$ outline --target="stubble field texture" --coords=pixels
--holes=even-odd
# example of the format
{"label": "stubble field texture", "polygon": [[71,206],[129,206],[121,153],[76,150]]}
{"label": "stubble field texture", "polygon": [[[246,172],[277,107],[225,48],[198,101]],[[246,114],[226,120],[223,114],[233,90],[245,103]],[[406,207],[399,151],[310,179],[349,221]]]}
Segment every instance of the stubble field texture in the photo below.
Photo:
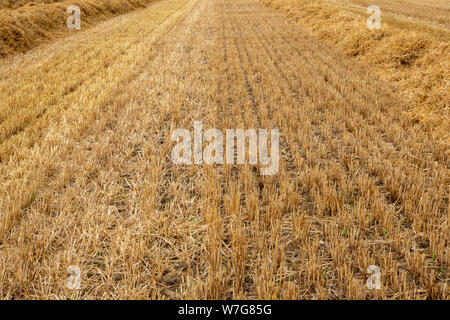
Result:
{"label": "stubble field texture", "polygon": [[[184,0],[26,1],[0,1],[0,299],[449,299],[450,137],[449,133],[450,7],[447,1],[389,0]],[[204,129],[280,129],[280,163],[277,175],[260,176],[260,165],[177,165],[171,161],[171,133],[178,128],[192,129],[194,121],[202,121]],[[76,3],[82,8],[82,30],[66,30],[67,6]],[[378,4],[383,15],[380,30],[368,30],[366,7]],[[75,265],[81,269],[81,289],[67,287],[67,267]],[[382,274],[380,289],[367,288],[369,265],[378,265]]]}

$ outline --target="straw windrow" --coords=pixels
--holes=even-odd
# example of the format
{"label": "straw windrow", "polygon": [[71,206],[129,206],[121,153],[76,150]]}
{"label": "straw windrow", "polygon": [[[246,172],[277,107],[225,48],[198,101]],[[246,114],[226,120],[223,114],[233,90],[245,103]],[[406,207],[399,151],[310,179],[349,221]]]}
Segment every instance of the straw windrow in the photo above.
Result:
{"label": "straw windrow", "polygon": [[[305,0],[261,0],[262,3],[283,13],[309,30],[320,39],[338,47],[348,56],[353,57],[381,78],[390,82],[410,106],[407,115],[410,119],[421,122],[425,127],[439,136],[448,138],[450,89],[449,85],[450,75],[450,18],[448,5],[438,9],[430,5],[437,1],[418,7],[416,0],[409,0],[410,5],[397,6],[391,1],[371,1],[357,0],[344,1],[322,0],[315,1]],[[380,6],[382,17],[381,30],[371,30],[367,28],[366,21],[369,16],[365,11],[367,6],[375,3]]]}
{"label": "straw windrow", "polygon": [[78,5],[81,10],[83,28],[88,27],[100,21],[116,15],[122,14],[139,8],[143,8],[156,0],[87,0],[67,1],[47,0],[31,1],[25,0],[14,2],[6,0],[1,0],[0,5],[0,58],[14,53],[27,51],[43,42],[66,35],[70,32],[67,27],[66,22],[68,17],[67,8],[73,5]]}

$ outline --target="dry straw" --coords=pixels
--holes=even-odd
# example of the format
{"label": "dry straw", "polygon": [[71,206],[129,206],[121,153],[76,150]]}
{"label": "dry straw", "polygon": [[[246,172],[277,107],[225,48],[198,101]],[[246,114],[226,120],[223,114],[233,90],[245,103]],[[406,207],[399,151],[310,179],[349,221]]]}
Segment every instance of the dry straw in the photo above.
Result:
{"label": "dry straw", "polygon": [[[256,0],[161,0],[142,10],[106,21],[74,36],[0,62],[0,299],[448,299],[449,241],[448,167],[445,146],[418,126],[400,117],[404,105],[395,95],[390,82],[379,81],[369,71],[316,38],[278,12],[263,6]],[[206,128],[280,128],[280,166],[277,176],[262,176],[257,165],[175,165],[169,157],[173,144],[169,136],[177,128],[188,128],[199,119]],[[381,268],[381,288],[373,291],[365,286],[371,264]],[[68,266],[81,268],[81,290],[67,288]]]}
{"label": "dry straw", "polygon": [[[366,25],[367,15],[364,10],[365,1],[351,1],[352,5],[342,5],[332,1],[282,0],[262,0],[261,2],[285,14],[310,30],[321,39],[338,46],[346,55],[355,57],[359,61],[370,68],[379,77],[392,83],[411,108],[404,112],[411,118],[422,123],[428,130],[448,141],[450,90],[449,86],[450,76],[450,32],[448,28],[449,21],[442,17],[436,20],[433,8],[420,8],[408,13],[408,19],[399,17],[405,11],[401,8],[392,8],[390,2],[381,1],[382,21],[381,30],[369,30]],[[418,20],[410,20],[410,16],[418,15]],[[383,11],[386,6],[388,12]]]}
{"label": "dry straw", "polygon": [[144,7],[155,0],[94,0],[60,1],[51,0],[31,1],[24,0],[17,2],[5,1],[1,0],[0,5],[0,58],[18,52],[25,52],[45,41],[60,37],[68,32],[66,22],[68,15],[66,11],[68,7],[75,4],[80,7],[82,14],[82,23],[83,27],[89,26],[99,21],[115,15],[126,13],[135,9]]}

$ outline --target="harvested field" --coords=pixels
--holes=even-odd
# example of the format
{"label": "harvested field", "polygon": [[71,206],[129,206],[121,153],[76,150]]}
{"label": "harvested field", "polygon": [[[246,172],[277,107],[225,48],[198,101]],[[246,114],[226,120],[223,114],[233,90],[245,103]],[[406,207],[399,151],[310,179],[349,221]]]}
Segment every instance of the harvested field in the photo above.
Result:
{"label": "harvested field", "polygon": [[[38,1],[31,1],[25,0],[16,2],[0,2],[0,57],[19,52],[23,53],[45,42],[67,35],[77,31],[69,31],[66,24],[68,14],[66,12],[68,7],[73,5],[74,1],[48,1],[44,0]],[[134,10],[138,8],[143,8],[155,0],[80,0],[75,3],[80,7],[83,24],[83,28],[89,27],[105,19]]]}
{"label": "harvested field", "polygon": [[44,4],[48,4],[62,2],[66,0],[0,0],[0,8],[16,9],[24,6],[27,5]]}
{"label": "harvested field", "polygon": [[[450,6],[447,2],[440,0],[422,2],[417,0],[379,0],[375,1],[363,0],[319,0],[315,1],[305,0],[261,0],[262,3],[281,12],[321,39],[340,48],[344,54],[354,58],[367,67],[379,77],[385,79],[395,87],[397,92],[408,105],[408,109],[404,110],[405,116],[417,121],[435,134],[450,141],[449,131],[450,121]],[[366,22],[369,15],[365,12],[369,5],[378,5],[382,13],[382,24],[381,29],[368,32]]]}
{"label": "harvested field", "polygon": [[[418,101],[417,108],[431,110],[443,134],[448,91],[441,89],[448,79],[445,42],[429,37],[421,55],[405,70],[389,62],[377,69],[366,53],[355,59],[326,36],[321,38],[311,24],[285,17],[298,9],[285,10],[280,1],[264,1],[271,9],[257,0],[159,0],[140,10],[115,17],[60,39],[47,42],[23,54],[11,54],[0,59],[0,298],[10,299],[448,299],[449,268],[450,160],[448,137],[411,115],[411,101]],[[202,121],[203,129],[279,129],[279,167],[274,175],[262,175],[265,164],[176,164],[171,158],[174,131],[183,127],[192,134],[195,121]],[[433,67],[437,76],[425,97],[406,96],[403,81],[414,81],[419,63]],[[79,291],[67,286],[68,266],[78,266],[81,273]],[[368,267],[379,266],[381,285],[375,289],[367,287]],[[393,86],[393,79],[383,75],[391,70],[406,74]],[[446,19],[436,22],[447,32]],[[403,38],[416,44],[417,38],[409,38],[406,31]],[[426,83],[431,71],[421,74]]]}

